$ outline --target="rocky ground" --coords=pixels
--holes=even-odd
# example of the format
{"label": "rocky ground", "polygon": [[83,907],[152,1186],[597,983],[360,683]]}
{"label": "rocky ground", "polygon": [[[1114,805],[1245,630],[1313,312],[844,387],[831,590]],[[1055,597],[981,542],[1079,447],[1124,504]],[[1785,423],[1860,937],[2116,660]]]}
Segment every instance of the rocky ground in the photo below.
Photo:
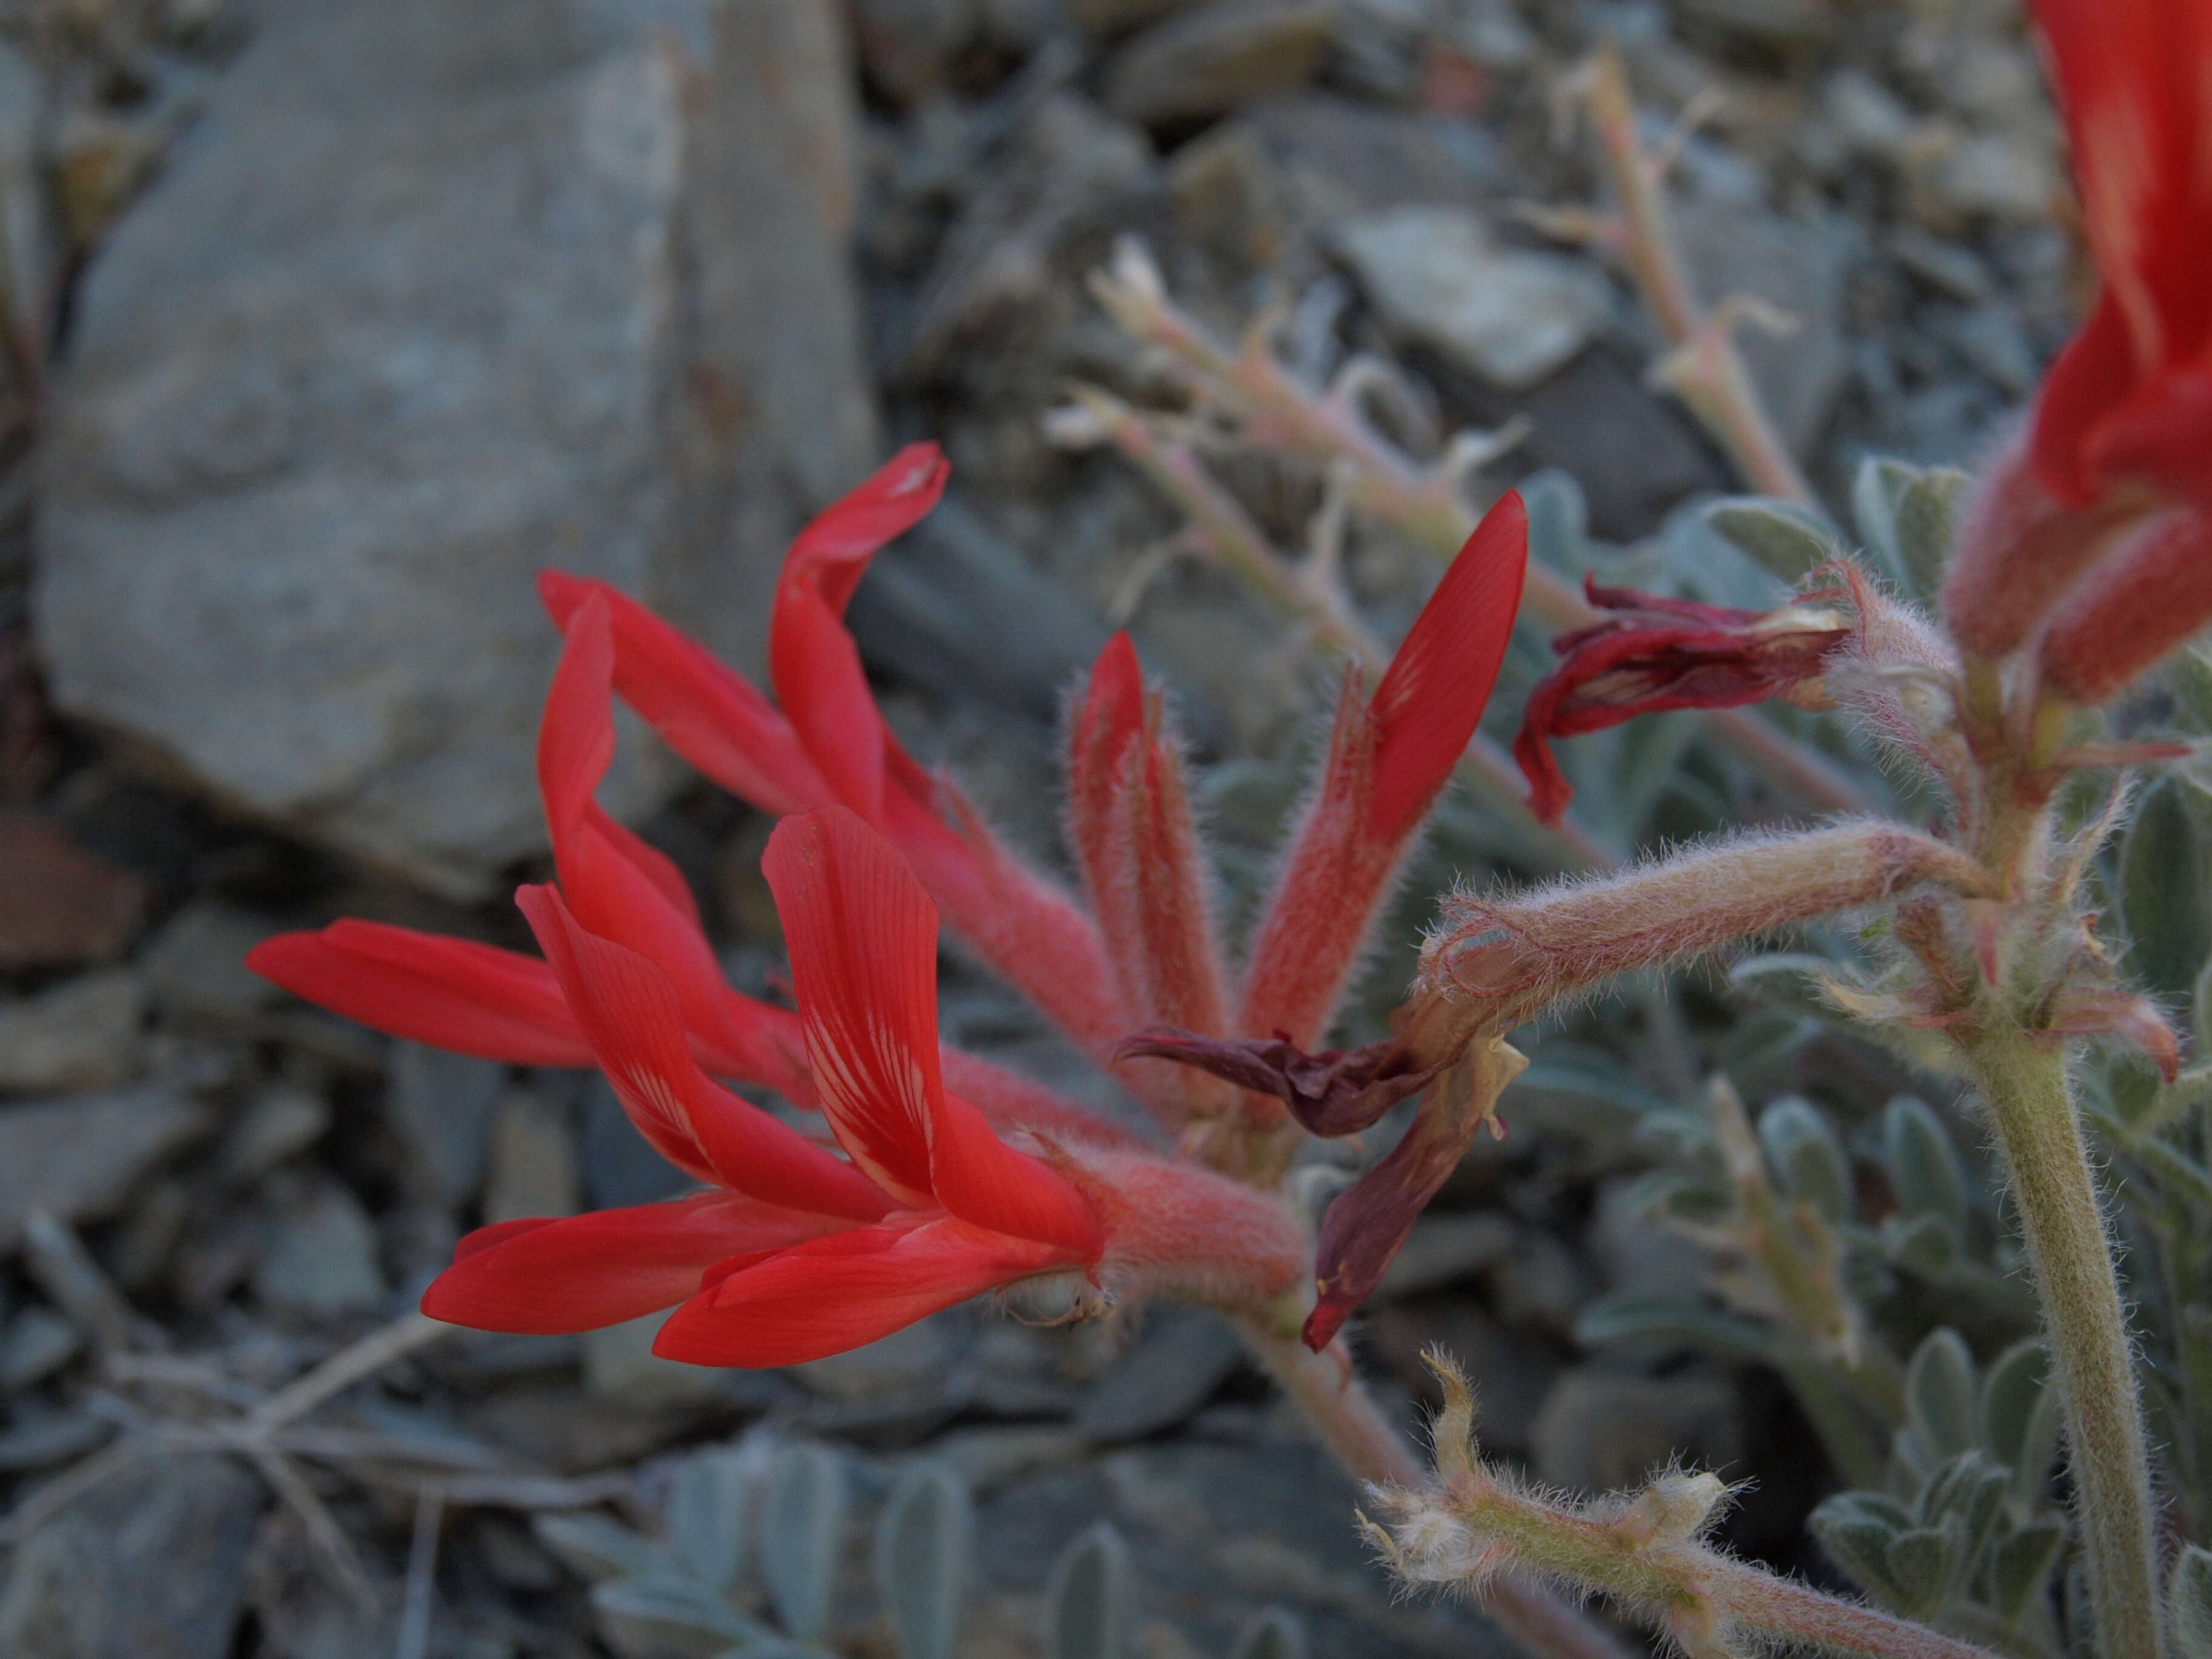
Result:
{"label": "rocky ground", "polygon": [[[843,1449],[859,1508],[825,1639],[852,1655],[895,1651],[871,1584],[866,1521],[916,1452],[957,1467],[977,1492],[976,1593],[962,1652],[1028,1654],[1054,1558],[1101,1516],[1130,1540],[1138,1650],[1218,1654],[1258,1607],[1295,1608],[1320,1656],[1502,1651],[1472,1613],[1393,1601],[1348,1523],[1354,1499],[1204,1316],[1048,1334],[955,1311],[860,1353],[773,1375],[691,1371],[651,1359],[647,1330],[565,1340],[447,1336],[263,1434],[251,1414],[288,1380],[404,1314],[462,1231],[483,1220],[641,1201],[672,1186],[596,1078],[524,1073],[388,1042],[288,1000],[240,965],[258,938],[346,914],[521,943],[504,890],[543,866],[530,739],[555,647],[530,580],[546,563],[613,579],[753,667],[784,538],[896,441],[937,437],[955,462],[953,495],[864,586],[853,617],[901,730],[959,773],[1041,858],[1053,857],[1054,727],[1062,687],[1121,623],[1182,694],[1234,891],[1250,885],[1297,779],[1322,680],[1272,617],[1221,574],[1173,555],[1176,515],[1118,456],[1056,448],[1044,419],[1077,379],[1145,400],[1154,375],[1085,289],[1119,235],[1144,237],[1182,302],[1224,331],[1279,301],[1290,360],[1319,379],[1362,351],[1392,357],[1406,441],[1524,422],[1490,482],[1565,468],[1607,542],[1652,536],[1680,502],[1737,486],[1692,422],[1645,379],[1658,337],[1625,284],[1525,210],[1595,198],[1589,142],[1558,119],[1561,80],[1610,30],[1656,122],[1717,94],[1674,171],[1685,253],[1707,292],[1755,295],[1791,323],[1749,348],[1776,421],[1832,501],[1869,450],[1932,462],[1968,456],[2071,324],[2075,291],[2055,131],[2012,5],[1990,0],[7,0],[0,43],[0,1504],[9,1506],[0,1650],[53,1659],[578,1655],[653,1642],[596,1614],[554,1516],[650,1517],[694,1448],[818,1441]],[[1423,1226],[1358,1338],[1381,1386],[1410,1419],[1432,1340],[1468,1361],[1492,1449],[1563,1486],[1604,1488],[1674,1455],[1763,1478],[1732,1523],[1739,1547],[1818,1575],[1797,1527],[1826,1478],[1774,1381],[1668,1352],[1579,1352],[1576,1312],[1601,1290],[1695,1283],[1709,1267],[1628,1202],[1642,1153],[1587,1112],[1538,1110],[1503,1148],[1484,1143]],[[757,860],[767,826],[633,743],[607,796],[692,875],[740,983],[759,984],[780,957]],[[1006,995],[969,975],[946,998],[960,1036],[1097,1092]],[[1355,526],[1352,577],[1385,629],[1419,593],[1419,561]],[[1253,461],[1229,481],[1287,539],[1319,498],[1313,478]]]}

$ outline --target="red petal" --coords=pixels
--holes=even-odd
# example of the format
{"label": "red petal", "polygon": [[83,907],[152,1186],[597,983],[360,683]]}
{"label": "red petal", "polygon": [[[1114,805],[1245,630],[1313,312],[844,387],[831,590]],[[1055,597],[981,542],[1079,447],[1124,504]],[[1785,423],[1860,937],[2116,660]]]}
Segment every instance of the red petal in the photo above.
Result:
{"label": "red petal", "polygon": [[[1113,967],[1128,1022],[1167,1024],[1212,1034],[1225,1030],[1225,1003],[1213,921],[1209,870],[1191,812],[1180,749],[1157,693],[1147,696],[1127,635],[1117,635],[1101,655],[1077,720],[1071,752],[1071,828],[1094,915]],[[1126,1079],[1175,1121],[1229,1106],[1234,1096],[1189,1074],[1139,1066]]]}
{"label": "red petal", "polygon": [[1302,819],[1279,884],[1249,951],[1249,976],[1237,1029],[1247,1034],[1281,1034],[1299,1048],[1316,1045],[1364,945],[1404,847],[1459,760],[1475,729],[1506,649],[1526,570],[1526,512],[1518,494],[1510,492],[1485,516],[1419,616],[1368,705],[1361,708],[1348,689],[1339,710],[1320,788]]}
{"label": "red petal", "polygon": [[799,1364],[864,1346],[935,1312],[1022,1278],[1072,1263],[1051,1247],[947,1219],[921,1224],[892,1224],[839,1234],[794,1247],[732,1274],[677,1310],[663,1328],[653,1351],[664,1358],[699,1364],[759,1368]]}
{"label": "red petal", "polygon": [[915,445],[902,451],[855,490],[823,513],[801,532],[787,556],[775,597],[769,645],[770,675],[779,702],[836,798],[874,823],[882,817],[885,732],[854,642],[842,623],[844,609],[875,552],[924,517],[941,495],[949,468],[933,445]]}
{"label": "red petal", "polygon": [[2045,678],[2053,688],[2074,702],[2093,706],[2107,701],[2212,620],[2212,512],[2185,507],[2168,510],[2110,553],[2072,590],[2046,638],[2042,655]]}
{"label": "red petal", "polygon": [[1109,640],[1095,661],[1071,729],[1067,766],[1071,839],[1097,908],[1097,892],[1104,879],[1104,859],[1116,781],[1129,749],[1143,734],[1145,690],[1137,652],[1127,632],[1118,632]]}
{"label": "red petal", "polygon": [[349,919],[314,932],[290,933],[265,940],[246,957],[246,966],[295,994],[368,1027],[433,1047],[521,1066],[574,1066],[592,1065],[592,1050],[547,964],[535,958],[477,943]]}
{"label": "red petal", "polygon": [[655,1149],[690,1174],[781,1205],[869,1221],[889,1208],[885,1199],[860,1173],[769,1115],[708,1080],[690,1055],[677,997],[665,974],[648,958],[579,927],[555,888],[523,887],[517,896],[627,1114]]}
{"label": "red petal", "polygon": [[587,599],[598,595],[608,607],[615,652],[614,689],[668,744],[708,777],[763,811],[778,817],[823,804],[830,792],[789,723],[750,683],[664,621],[606,585],[548,570],[538,577],[542,600],[563,631]]}
{"label": "red petal", "polygon": [[2119,308],[2108,295],[2101,297],[2088,322],[2071,339],[2046,373],[2033,414],[2030,454],[2036,478],[2063,506],[2077,511],[2090,505],[2102,487],[2087,464],[2088,439],[2100,418],[2123,399],[2136,378],[2136,359]]}
{"label": "red petal", "polygon": [[731,1256],[799,1243],[848,1224],[720,1192],[563,1218],[516,1220],[479,1230],[461,1240],[453,1264],[424,1292],[421,1310],[434,1318],[478,1329],[547,1334],[586,1331],[644,1316],[696,1295],[708,1267]]}
{"label": "red petal", "polygon": [[1079,1193],[1048,1169],[1000,1141],[979,1111],[943,1089],[936,1027],[936,908],[891,846],[848,810],[832,807],[783,821],[773,834],[763,865],[782,918],[817,1093],[840,1143],[890,1193],[915,1206],[942,1207],[982,1226],[1095,1253],[1097,1223]]}
{"label": "red petal", "polygon": [[1378,842],[1397,841],[1410,832],[1425,813],[1471,740],[1503,661],[1519,605],[1527,566],[1527,515],[1521,496],[1509,490],[1485,515],[1417,617],[1377,688],[1370,708],[1376,744],[1369,809],[1370,833]]}

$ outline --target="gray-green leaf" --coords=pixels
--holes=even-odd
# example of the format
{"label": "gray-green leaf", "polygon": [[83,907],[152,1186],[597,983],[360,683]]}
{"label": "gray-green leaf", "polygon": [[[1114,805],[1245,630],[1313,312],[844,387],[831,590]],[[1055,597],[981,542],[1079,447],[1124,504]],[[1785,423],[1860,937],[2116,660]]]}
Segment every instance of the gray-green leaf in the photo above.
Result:
{"label": "gray-green leaf", "polygon": [[1111,1524],[1101,1521],[1076,1539],[1061,1555],[1054,1568],[1047,1596],[1045,1643],[1047,1659],[1121,1659],[1125,1643],[1128,1570],[1127,1547]]}
{"label": "gray-green leaf", "polygon": [[611,1646],[627,1659],[704,1659],[769,1634],[764,1629],[688,1578],[669,1573],[608,1581],[594,1587],[590,1596],[602,1632]]}
{"label": "gray-green leaf", "polygon": [[769,1474],[769,1497],[763,1513],[760,1555],[762,1574],[781,1625],[788,1634],[803,1638],[817,1637],[827,1624],[832,1592],[842,1551],[848,1507],[848,1477],[843,1460],[824,1446],[795,1443],[778,1454]]}
{"label": "gray-green leaf", "polygon": [[972,1504],[965,1480],[948,1465],[930,1460],[911,1464],[902,1472],[884,1508],[875,1532],[875,1566],[878,1583],[906,1659],[951,1659],[966,1597],[972,1537]]}
{"label": "gray-green leaf", "polygon": [[1821,515],[1793,502],[1763,497],[1731,497],[1711,503],[1703,510],[1706,526],[1784,582],[1795,586],[1815,568],[1837,557],[1840,551],[1833,529]]}
{"label": "gray-green leaf", "polygon": [[653,1540],[598,1515],[544,1513],[536,1517],[532,1528],[539,1541],[558,1559],[581,1577],[592,1581],[653,1574],[667,1568],[667,1553]]}
{"label": "gray-green leaf", "polygon": [[1909,1363],[1906,1378],[1907,1413],[1911,1429],[1930,1458],[1942,1462],[1975,1447],[1978,1441],[1978,1393],[1972,1359],[1963,1339],[1954,1330],[1945,1327],[1929,1334],[1917,1348]]}
{"label": "gray-green leaf", "polygon": [[718,1595],[726,1595],[737,1579],[743,1565],[747,1539],[747,1512],[750,1498],[747,1472],[735,1452],[717,1449],[694,1455],[679,1470],[670,1489],[665,1511],[671,1553],[679,1566],[699,1583]]}
{"label": "gray-green leaf", "polygon": [[1884,1119],[1884,1159],[1900,1210],[1908,1217],[1936,1217],[1954,1235],[1963,1226],[1967,1209],[1966,1177],[1949,1137],[1934,1110],[1918,1099],[1901,1096],[1891,1100]]}
{"label": "gray-green leaf", "polygon": [[1826,1119],[1809,1102],[1794,1097],[1774,1103],[1761,1115],[1758,1129],[1769,1159],[1789,1194],[1811,1206],[1832,1225],[1847,1218],[1850,1203],[1850,1176],[1844,1153]]}

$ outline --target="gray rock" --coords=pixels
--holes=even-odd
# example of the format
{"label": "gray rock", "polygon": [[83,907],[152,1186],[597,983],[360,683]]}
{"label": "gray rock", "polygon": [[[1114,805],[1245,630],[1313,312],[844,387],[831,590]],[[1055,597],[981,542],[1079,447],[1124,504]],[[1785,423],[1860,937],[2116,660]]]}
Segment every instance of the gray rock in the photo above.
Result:
{"label": "gray rock", "polygon": [[0,1432],[0,1475],[15,1474],[52,1468],[72,1461],[98,1448],[115,1432],[113,1423],[87,1412],[39,1410],[21,1413],[4,1432]]}
{"label": "gray rock", "polygon": [[12,42],[0,46],[0,289],[8,322],[34,359],[46,350],[58,255],[58,241],[49,210],[50,186],[40,149],[47,113],[46,90],[39,66]]}
{"label": "gray rock", "polygon": [[31,1306],[15,1316],[0,1335],[0,1391],[12,1392],[31,1387],[69,1363],[84,1348],[82,1335],[68,1319],[44,1306]]}
{"label": "gray rock", "polygon": [[653,1354],[652,1346],[669,1314],[665,1310],[617,1325],[585,1333],[580,1340],[585,1383],[594,1396],[611,1404],[647,1410],[705,1405],[723,1397],[727,1371],[665,1359]]}
{"label": "gray rock", "polygon": [[1334,240],[1390,327],[1450,356],[1493,386],[1518,391],[1546,380],[1577,355],[1605,324],[1612,302],[1605,279],[1584,261],[1565,255],[1494,246],[1480,216],[1465,210],[1407,206],[1354,220],[1339,228]]}
{"label": "gray rock", "polygon": [[1844,270],[1843,247],[1832,231],[1819,224],[1786,221],[1768,214],[1711,200],[1679,203],[1672,218],[1694,289],[1711,305],[1738,295],[1763,301],[1789,319],[1793,326],[1778,334],[1747,321],[1734,335],[1764,403],[1785,441],[1800,453],[1809,453],[1849,375],[1849,359],[1841,325]]}
{"label": "gray rock", "polygon": [[1377,1293],[1385,1297],[1413,1296],[1494,1268],[1510,1258],[1520,1231],[1510,1217],[1494,1210],[1462,1212],[1431,1212],[1422,1216],[1386,1272]]}
{"label": "gray rock", "polygon": [[314,1144],[329,1128],[333,1116],[330,1104],[323,1097],[293,1085],[276,1082],[256,1091],[227,1133],[220,1154],[225,1173],[240,1182],[250,1183]]}
{"label": "gray rock", "polygon": [[1655,1378],[1587,1364],[1567,1370],[1553,1388],[1534,1422],[1531,1440],[1533,1466],[1542,1480],[1579,1492],[1611,1492],[1633,1487],[1678,1459],[1689,1467],[1729,1474],[1743,1455],[1743,1431],[1737,1392],[1726,1376],[1700,1370]]}
{"label": "gray rock", "polygon": [[0,1604],[0,1651],[37,1659],[227,1659],[243,1604],[243,1561],[264,1495],[257,1478],[228,1458],[208,1455],[143,1461],[78,1498],[32,1534],[16,1550]]}
{"label": "gray rock", "polygon": [[579,1211],[580,1194],[576,1140],[564,1108],[529,1090],[515,1089],[502,1096],[491,1125],[482,1218],[488,1224],[523,1218],[564,1216]]}
{"label": "gray rock", "polygon": [[0,1007],[0,1090],[29,1092],[57,1092],[115,1085],[129,1081],[138,1070],[140,1029],[146,1008],[146,989],[138,976],[125,970],[82,975],[24,1001]]}
{"label": "gray rock", "polygon": [[[797,517],[854,479],[874,447],[842,240],[851,210],[848,87],[828,0],[769,7],[719,0],[634,9],[604,0],[400,0],[369,12],[337,0],[305,0],[269,15],[160,179],[118,228],[82,287],[73,354],[56,380],[34,607],[58,705],[130,737],[227,802],[449,894],[479,896],[502,866],[542,844],[530,740],[556,644],[531,586],[548,562],[617,581],[745,655],[758,650],[764,576]],[[610,782],[610,806],[635,811],[656,798],[662,767],[630,748]],[[687,66],[650,16],[675,22],[703,60]]]}
{"label": "gray rock", "polygon": [[168,1154],[205,1133],[208,1119],[194,1103],[163,1086],[149,1084],[121,1091],[0,1106],[0,1253],[16,1248],[27,1215],[41,1208],[66,1222],[103,1218],[114,1214],[135,1183]]}
{"label": "gray rock", "polygon": [[1104,221],[1152,183],[1155,166],[1150,144],[1140,131],[1108,116],[1079,95],[1064,92],[1044,97],[1000,160],[980,179],[946,236],[921,289],[902,371],[909,377],[927,374],[954,347],[1038,299],[1052,282],[1052,256],[1065,240],[1085,226]]}
{"label": "gray rock", "polygon": [[1264,96],[1304,86],[1317,74],[1328,52],[1334,26],[1332,8],[1311,0],[1214,0],[1146,29],[1120,49],[1107,65],[1103,100],[1114,113],[1149,126],[1192,122],[1218,116]]}
{"label": "gray rock", "polygon": [[1319,93],[1267,101],[1228,119],[1176,152],[1169,181],[1180,228],[1208,248],[1255,270],[1266,270],[1349,219],[1407,204],[1473,207],[1505,184],[1502,150],[1486,130],[1417,113],[1375,108]]}
{"label": "gray rock", "polygon": [[592,1209],[622,1207],[668,1198],[690,1189],[696,1183],[658,1153],[630,1121],[604,1075],[595,1072],[585,1078],[580,1146],[583,1191]]}
{"label": "gray rock", "polygon": [[465,1201],[475,1194],[483,1177],[491,1121],[507,1083],[508,1068],[501,1064],[400,1041],[392,1045],[385,1102],[386,1115],[408,1148],[413,1176],[427,1195],[450,1206]]}
{"label": "gray rock", "polygon": [[216,1020],[244,1020],[283,1000],[282,989],[246,967],[246,955],[276,930],[266,919],[204,896],[190,901],[147,943],[137,961],[148,987],[166,1009]]}
{"label": "gray rock", "polygon": [[1068,684],[1088,667],[1109,636],[1109,629],[1059,585],[1036,570],[973,509],[957,497],[946,499],[915,532],[877,557],[848,611],[848,621],[866,659],[914,685],[945,696],[981,697],[1011,712],[1054,724]]}
{"label": "gray rock", "polygon": [[279,1204],[267,1218],[252,1283],[256,1297],[273,1312],[312,1320],[326,1320],[373,1310],[382,1306],[388,1291],[378,1259],[376,1231],[365,1210],[348,1189],[331,1181],[319,1181]]}
{"label": "gray rock", "polygon": [[1179,1425],[1207,1402],[1237,1364],[1243,1349],[1235,1332],[1219,1317],[1198,1309],[1164,1308],[1152,1314],[1138,1343],[1095,1383],[1078,1414],[1075,1425],[1086,1438],[1097,1443],[1140,1439]]}

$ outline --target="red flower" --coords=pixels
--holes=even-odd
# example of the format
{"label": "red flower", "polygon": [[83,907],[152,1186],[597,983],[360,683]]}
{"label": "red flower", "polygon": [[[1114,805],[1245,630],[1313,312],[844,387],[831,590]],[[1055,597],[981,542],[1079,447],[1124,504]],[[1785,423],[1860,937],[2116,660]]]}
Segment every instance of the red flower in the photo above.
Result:
{"label": "red flower", "polygon": [[2101,281],[2093,314],[2047,374],[2034,414],[2033,458],[2042,483],[2067,507],[2080,509],[2126,481],[2146,481],[2162,493],[2212,507],[2212,284],[2205,280],[2206,250],[2212,247],[2212,11],[2200,0],[2033,0],[2066,119],[2087,233]]}
{"label": "red flower", "polygon": [[837,800],[892,840],[969,945],[1095,1054],[1107,1050],[1126,1026],[1095,927],[1067,896],[1006,850],[953,786],[924,769],[893,736],[877,708],[842,615],[875,551],[923,518],[942,494],[947,467],[933,444],[910,446],[805,527],[789,550],[775,600],[769,656],[778,705],[672,628],[609,586],[548,571],[540,577],[541,595],[558,626],[569,630],[592,595],[605,599],[612,626],[614,688],[671,746],[707,775],[763,811],[780,815]]}
{"label": "red flower", "polygon": [[[2101,702],[2212,618],[2212,586],[2201,569],[2212,539],[2212,286],[2203,279],[2204,251],[2212,240],[2212,11],[2199,0],[2033,0],[2033,9],[2072,142],[2076,183],[2100,284],[2091,315],[2045,377],[2027,434],[1996,458],[1966,519],[1944,592],[1945,611],[1955,637],[1971,654],[1993,659],[2012,654],[2051,624],[2045,668],[2053,690],[2077,702]],[[2163,526],[2152,531],[2142,520],[2165,509]]]}
{"label": "red flower", "polygon": [[[1074,726],[1071,830],[1096,917],[1012,859],[947,783],[927,774],[891,737],[869,693],[841,613],[875,547],[921,516],[943,482],[933,450],[909,450],[801,534],[780,583],[770,650],[778,703],[611,589],[548,573],[540,586],[566,640],[539,737],[539,775],[560,882],[519,895],[547,960],[353,921],[270,942],[252,963],[305,996],[404,1036],[517,1063],[599,1065],[642,1134],[709,1190],[678,1201],[591,1216],[506,1224],[469,1237],[424,1301],[433,1315],[495,1329],[580,1330],[679,1304],[658,1345],[669,1356],[725,1365],[784,1364],[854,1346],[979,1291],[1027,1285],[1032,1304],[1068,1311],[1164,1291],[1279,1321],[1310,1274],[1310,1240],[1267,1183],[1280,1170],[1282,1111],[1224,1084],[1133,1078],[1162,1120],[1194,1131],[1184,1145],[1257,1184],[1151,1150],[1136,1137],[1032,1083],[936,1042],[933,967],[939,906],[975,949],[1104,1058],[1136,1010],[1228,1033],[1264,1018],[1304,1033],[1322,1030],[1405,848],[1472,733],[1510,632],[1525,557],[1525,520],[1511,496],[1478,528],[1370,698],[1347,685],[1318,792],[1295,838],[1241,994],[1212,924],[1206,872],[1174,735],[1125,638],[1109,645]],[[608,816],[593,798],[613,751],[616,694],[708,774],[786,819],[765,862],[791,946],[798,1014],[738,995],[722,981],[690,896],[670,862]],[[727,1091],[713,1077],[761,1085],[823,1113],[834,1150]]]}
{"label": "red flower", "polygon": [[1741,610],[1598,586],[1586,576],[1585,592],[1590,605],[1614,615],[1553,639],[1553,647],[1563,661],[1531,691],[1514,752],[1532,788],[1532,809],[1547,823],[1556,823],[1573,795],[1551,749],[1551,740],[1615,726],[1639,714],[1688,708],[1731,708],[1782,696],[1820,676],[1826,656],[1849,638],[1850,627],[1837,613],[1796,604],[1768,613]]}

